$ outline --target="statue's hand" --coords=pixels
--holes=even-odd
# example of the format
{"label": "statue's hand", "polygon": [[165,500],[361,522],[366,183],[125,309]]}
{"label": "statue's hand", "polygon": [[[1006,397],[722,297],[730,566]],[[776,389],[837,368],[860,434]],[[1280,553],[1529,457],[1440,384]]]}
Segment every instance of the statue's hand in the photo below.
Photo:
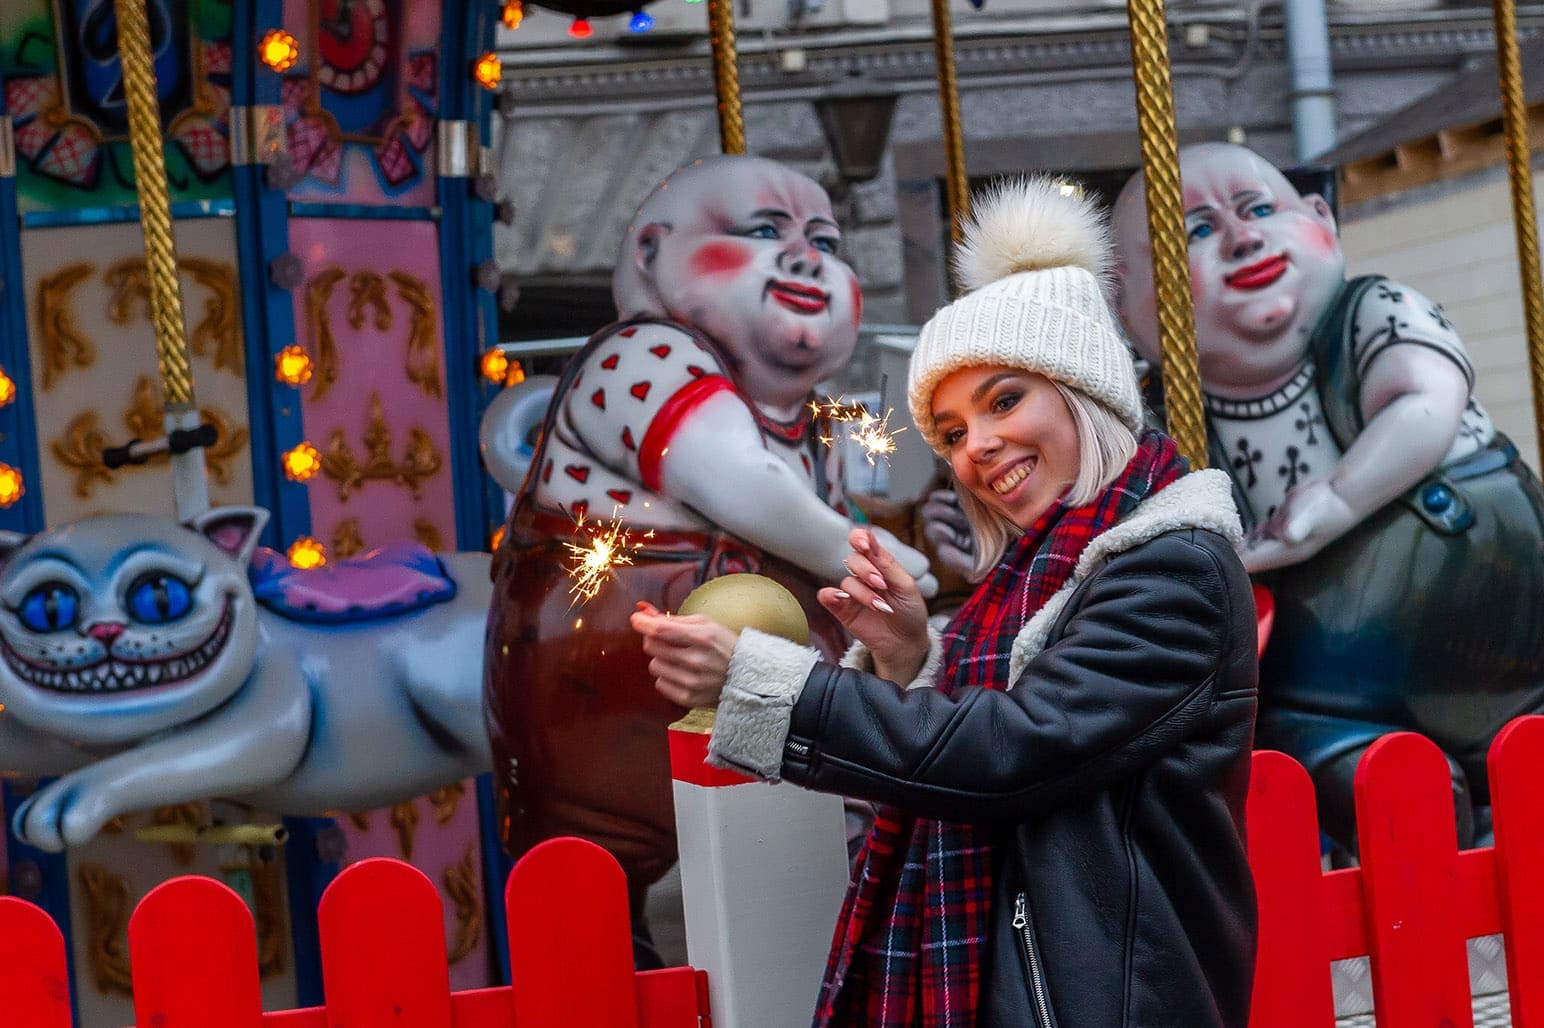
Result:
{"label": "statue's hand", "polygon": [[933,545],[940,561],[943,565],[972,583],[980,578],[975,574],[976,548],[974,533],[953,490],[942,489],[931,492],[921,511],[924,535]]}
{"label": "statue's hand", "polygon": [[1355,526],[1360,519],[1329,482],[1320,480],[1305,483],[1292,490],[1275,514],[1246,537],[1240,549],[1241,558],[1247,570],[1252,573],[1288,566],[1307,560]]}
{"label": "statue's hand", "polygon": [[929,559],[925,554],[901,542],[889,531],[876,525],[869,528],[877,538],[880,544],[894,559],[906,573],[914,579],[918,590],[924,598],[931,598],[938,593],[938,583],[936,577],[929,572]]}

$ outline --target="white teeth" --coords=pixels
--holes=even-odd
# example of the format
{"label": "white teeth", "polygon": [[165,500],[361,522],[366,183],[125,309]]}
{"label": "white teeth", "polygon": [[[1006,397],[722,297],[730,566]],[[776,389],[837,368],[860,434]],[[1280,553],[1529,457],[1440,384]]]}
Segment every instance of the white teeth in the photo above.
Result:
{"label": "white teeth", "polygon": [[1030,470],[1028,465],[1021,465],[993,483],[993,490],[1000,494],[1005,494],[1010,491],[1023,480],[1029,476]]}

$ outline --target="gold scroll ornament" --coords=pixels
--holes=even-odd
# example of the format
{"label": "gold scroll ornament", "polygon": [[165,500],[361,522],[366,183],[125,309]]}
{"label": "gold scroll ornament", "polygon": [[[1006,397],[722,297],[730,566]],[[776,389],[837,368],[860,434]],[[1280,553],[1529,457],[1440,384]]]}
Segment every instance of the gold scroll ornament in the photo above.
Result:
{"label": "gold scroll ornament", "polygon": [[[190,347],[193,354],[202,357],[211,357],[214,368],[245,377],[243,344],[236,304],[236,272],[232,265],[206,258],[185,256],[178,259],[178,267],[208,292],[200,321],[192,329]],[[130,322],[138,308],[149,319],[150,288],[146,262],[140,258],[130,258],[111,265],[102,276],[112,292],[108,313],[114,324],[124,325]]]}
{"label": "gold scroll ornament", "polygon": [[316,371],[313,376],[311,399],[318,402],[336,385],[342,370],[342,357],[328,306],[337,287],[347,281],[349,293],[345,316],[350,327],[359,332],[369,324],[378,332],[390,332],[395,321],[388,298],[387,278],[395,285],[398,298],[409,308],[404,375],[430,397],[443,400],[444,392],[435,327],[435,304],[427,281],[396,269],[384,275],[371,270],[358,270],[351,275],[336,264],[317,271],[305,288],[306,322],[316,355]]}
{"label": "gold scroll ornament", "polygon": [[409,491],[415,500],[421,499],[421,484],[441,470],[444,461],[427,432],[420,427],[412,426],[400,460],[391,455],[394,442],[393,434],[386,421],[379,392],[371,391],[367,402],[368,424],[363,438],[365,457],[361,459],[350,444],[343,429],[334,429],[321,461],[323,475],[335,482],[339,501],[345,503],[366,483],[372,481],[392,482]]}
{"label": "gold scroll ornament", "polygon": [[[97,410],[88,409],[75,417],[66,427],[63,435],[50,443],[50,451],[56,460],[75,474],[74,495],[83,500],[90,499],[95,486],[115,486],[119,475],[167,464],[171,458],[164,452],[153,455],[142,465],[131,464],[110,470],[103,461],[103,451],[111,444],[100,423],[101,416]],[[248,430],[218,408],[211,405],[200,409],[201,419],[216,428],[216,443],[205,451],[206,466],[217,485],[228,485],[232,479],[232,461],[248,445]],[[162,408],[153,383],[147,375],[136,379],[131,405],[121,414],[122,422],[132,438],[154,438],[161,434]]]}
{"label": "gold scroll ornament", "polygon": [[448,963],[454,965],[469,956],[481,941],[482,929],[481,898],[475,844],[469,843],[460,862],[447,867],[442,878],[444,889],[454,905],[455,936],[448,941]]}

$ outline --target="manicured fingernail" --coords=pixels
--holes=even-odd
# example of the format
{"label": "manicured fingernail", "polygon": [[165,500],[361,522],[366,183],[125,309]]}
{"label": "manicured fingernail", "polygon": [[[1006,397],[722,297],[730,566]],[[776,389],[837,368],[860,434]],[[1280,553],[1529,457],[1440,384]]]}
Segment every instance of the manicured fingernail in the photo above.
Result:
{"label": "manicured fingernail", "polygon": [[882,590],[887,589],[887,584],[885,580],[881,575],[876,573],[868,575],[868,581],[874,588]]}
{"label": "manicured fingernail", "polygon": [[854,548],[861,553],[868,553],[870,545],[870,539],[868,533],[860,533],[856,538],[853,544]]}
{"label": "manicured fingernail", "polygon": [[834,590],[835,595],[839,598],[844,599],[850,599],[850,594],[844,591],[840,590]]}
{"label": "manicured fingernail", "polygon": [[882,599],[876,598],[873,602],[874,608],[887,614],[895,614],[894,609],[886,602]]}

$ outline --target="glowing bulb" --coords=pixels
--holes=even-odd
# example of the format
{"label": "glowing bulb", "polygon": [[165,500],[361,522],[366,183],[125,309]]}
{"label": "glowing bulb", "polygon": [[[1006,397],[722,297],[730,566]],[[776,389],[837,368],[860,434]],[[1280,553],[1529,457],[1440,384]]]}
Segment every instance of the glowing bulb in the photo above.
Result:
{"label": "glowing bulb", "polygon": [[15,504],[25,492],[23,479],[20,470],[7,464],[0,463],[0,508],[8,508]]}
{"label": "glowing bulb", "polygon": [[0,407],[10,404],[16,397],[16,386],[14,381],[0,368]]}
{"label": "glowing bulb", "polygon": [[506,534],[506,530],[504,526],[500,526],[494,530],[490,538],[490,552],[497,552]]}
{"label": "glowing bulb", "polygon": [[574,20],[568,29],[568,33],[572,38],[579,39],[586,39],[593,35],[593,29],[588,20],[581,17]]}
{"label": "glowing bulb", "polygon": [[474,79],[487,90],[495,90],[499,86],[502,76],[502,63],[496,54],[490,51],[481,56],[474,65]]}
{"label": "glowing bulb", "polygon": [[508,29],[513,30],[518,29],[523,22],[524,16],[523,3],[519,0],[507,0],[502,9],[501,16],[502,24]]}
{"label": "glowing bulb", "polygon": [[286,554],[290,562],[294,567],[306,570],[317,568],[325,565],[327,561],[325,549],[321,543],[310,537],[300,537],[291,545]]}
{"label": "glowing bulb", "polygon": [[263,36],[258,46],[258,52],[263,63],[275,72],[282,73],[294,67],[300,56],[298,42],[294,36],[281,29],[273,29]]}
{"label": "glowing bulb", "polygon": [[281,457],[281,461],[286,477],[295,482],[304,482],[314,477],[322,469],[321,453],[311,443],[303,441],[296,447],[283,453]]}
{"label": "glowing bulb", "polygon": [[511,364],[507,355],[500,349],[496,347],[485,352],[481,358],[480,367],[481,373],[487,381],[497,384],[503,382]]}
{"label": "glowing bulb", "polygon": [[313,363],[306,351],[300,345],[291,345],[283,348],[275,357],[276,378],[280,381],[293,386],[299,386],[309,381],[313,372]]}
{"label": "glowing bulb", "polygon": [[518,384],[526,380],[526,376],[525,371],[519,361],[511,361],[503,379],[503,383],[506,387]]}
{"label": "glowing bulb", "polygon": [[655,26],[655,19],[645,11],[639,10],[633,14],[629,23],[629,30],[634,33],[646,33]]}

